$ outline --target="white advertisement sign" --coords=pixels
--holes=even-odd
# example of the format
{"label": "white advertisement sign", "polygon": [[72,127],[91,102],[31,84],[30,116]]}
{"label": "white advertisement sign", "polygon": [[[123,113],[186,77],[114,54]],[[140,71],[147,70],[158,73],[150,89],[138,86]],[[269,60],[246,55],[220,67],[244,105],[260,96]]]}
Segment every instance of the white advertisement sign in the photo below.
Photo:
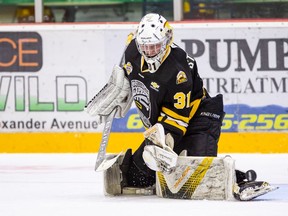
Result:
{"label": "white advertisement sign", "polygon": [[[119,24],[107,25],[88,24],[84,25],[46,25],[0,26],[0,133],[21,132],[82,132],[103,131],[91,117],[83,111],[85,105],[104,85],[108,80],[114,64],[118,64],[123,52],[127,35],[136,28],[135,24]],[[288,101],[287,97],[288,85],[288,23],[263,23],[183,24],[171,23],[174,28],[174,41],[196,59],[200,75],[203,79],[205,86],[212,96],[220,93],[224,95],[226,115],[223,126],[223,132],[248,131],[279,131],[288,130]],[[135,108],[133,106],[126,117],[115,121],[112,131],[142,131],[143,127],[139,122]]]}

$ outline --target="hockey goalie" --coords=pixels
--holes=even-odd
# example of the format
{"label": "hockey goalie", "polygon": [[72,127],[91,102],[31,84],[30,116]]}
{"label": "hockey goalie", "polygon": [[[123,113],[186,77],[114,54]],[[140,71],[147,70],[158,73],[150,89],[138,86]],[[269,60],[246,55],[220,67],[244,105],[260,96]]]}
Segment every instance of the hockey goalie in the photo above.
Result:
{"label": "hockey goalie", "polygon": [[166,198],[189,199],[232,200],[251,200],[270,191],[277,189],[264,181],[256,181],[256,173],[252,170],[245,172],[235,170],[234,160],[230,157],[218,157],[218,143],[221,131],[221,126],[225,113],[223,109],[223,99],[221,94],[211,97],[208,93],[198,72],[196,61],[182,49],[173,43],[173,29],[162,15],[152,13],[144,16],[141,20],[135,34],[128,38],[127,46],[119,66],[115,66],[108,82],[104,87],[86,106],[86,111],[97,119],[99,124],[106,123],[103,137],[107,139],[102,142],[101,150],[105,149],[113,118],[119,118],[124,117],[130,108],[133,100],[145,128],[143,141],[135,152],[129,149],[124,153],[110,159],[105,157],[105,151],[101,151],[99,162],[96,170],[101,166],[104,171],[104,185],[106,194],[110,195],[133,194],[156,194],[160,197]]}

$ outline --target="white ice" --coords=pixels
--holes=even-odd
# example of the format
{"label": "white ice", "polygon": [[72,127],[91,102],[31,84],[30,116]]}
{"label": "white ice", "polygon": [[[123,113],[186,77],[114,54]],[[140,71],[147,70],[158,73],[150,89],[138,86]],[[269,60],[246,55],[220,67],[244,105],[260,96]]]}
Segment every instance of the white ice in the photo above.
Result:
{"label": "white ice", "polygon": [[206,215],[213,216],[282,216],[288,215],[288,154],[231,154],[236,161],[236,167],[243,170],[253,169],[257,171],[258,176],[258,180],[264,180],[280,187],[277,191],[272,192],[249,202],[229,201],[187,200],[164,199],[156,196],[128,196],[108,197],[103,194],[103,173],[94,171],[94,166],[96,159],[96,154],[0,154],[0,216],[91,216],[104,215],[146,216],[157,215],[166,216],[170,215],[177,216],[187,215],[196,216]]}

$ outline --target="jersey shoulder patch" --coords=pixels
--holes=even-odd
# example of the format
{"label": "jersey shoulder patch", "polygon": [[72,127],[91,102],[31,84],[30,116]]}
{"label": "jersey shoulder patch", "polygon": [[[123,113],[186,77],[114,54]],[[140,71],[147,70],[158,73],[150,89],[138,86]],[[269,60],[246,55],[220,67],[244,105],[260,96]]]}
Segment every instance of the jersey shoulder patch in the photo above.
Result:
{"label": "jersey shoulder patch", "polygon": [[180,84],[188,81],[188,79],[185,72],[183,71],[179,71],[176,77],[176,84],[179,85]]}
{"label": "jersey shoulder patch", "polygon": [[132,62],[129,62],[125,63],[123,67],[124,67],[128,76],[132,73],[133,69],[133,67],[131,63]]}

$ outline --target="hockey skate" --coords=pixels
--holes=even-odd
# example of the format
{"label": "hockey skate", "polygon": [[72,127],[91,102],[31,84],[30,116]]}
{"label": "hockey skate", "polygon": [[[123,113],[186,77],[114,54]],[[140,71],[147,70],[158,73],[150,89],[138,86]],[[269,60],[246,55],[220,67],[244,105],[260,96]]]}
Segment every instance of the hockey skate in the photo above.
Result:
{"label": "hockey skate", "polygon": [[277,189],[279,188],[277,187],[271,186],[268,182],[262,181],[244,181],[242,182],[234,185],[233,191],[234,197],[238,200],[243,201],[247,201],[255,199],[255,198]]}
{"label": "hockey skate", "polygon": [[239,170],[235,170],[236,174],[236,183],[233,189],[233,194],[236,199],[242,201],[248,201],[272,191],[273,191],[279,188],[277,187],[271,186],[268,182],[262,181],[256,181],[257,175],[255,171],[253,170],[249,170],[245,172]]}
{"label": "hockey skate", "polygon": [[236,169],[235,171],[236,175],[236,182],[239,183],[246,181],[251,182],[251,181],[255,181],[257,177],[257,175],[255,171],[254,170],[250,170],[246,171],[247,172],[241,171]]}
{"label": "hockey skate", "polygon": [[155,190],[155,185],[147,187],[137,187],[129,185],[128,177],[128,173],[130,166],[131,161],[132,153],[131,149],[128,149],[125,154],[120,155],[117,160],[111,167],[104,171],[104,183],[105,195],[152,195],[156,193]]}

